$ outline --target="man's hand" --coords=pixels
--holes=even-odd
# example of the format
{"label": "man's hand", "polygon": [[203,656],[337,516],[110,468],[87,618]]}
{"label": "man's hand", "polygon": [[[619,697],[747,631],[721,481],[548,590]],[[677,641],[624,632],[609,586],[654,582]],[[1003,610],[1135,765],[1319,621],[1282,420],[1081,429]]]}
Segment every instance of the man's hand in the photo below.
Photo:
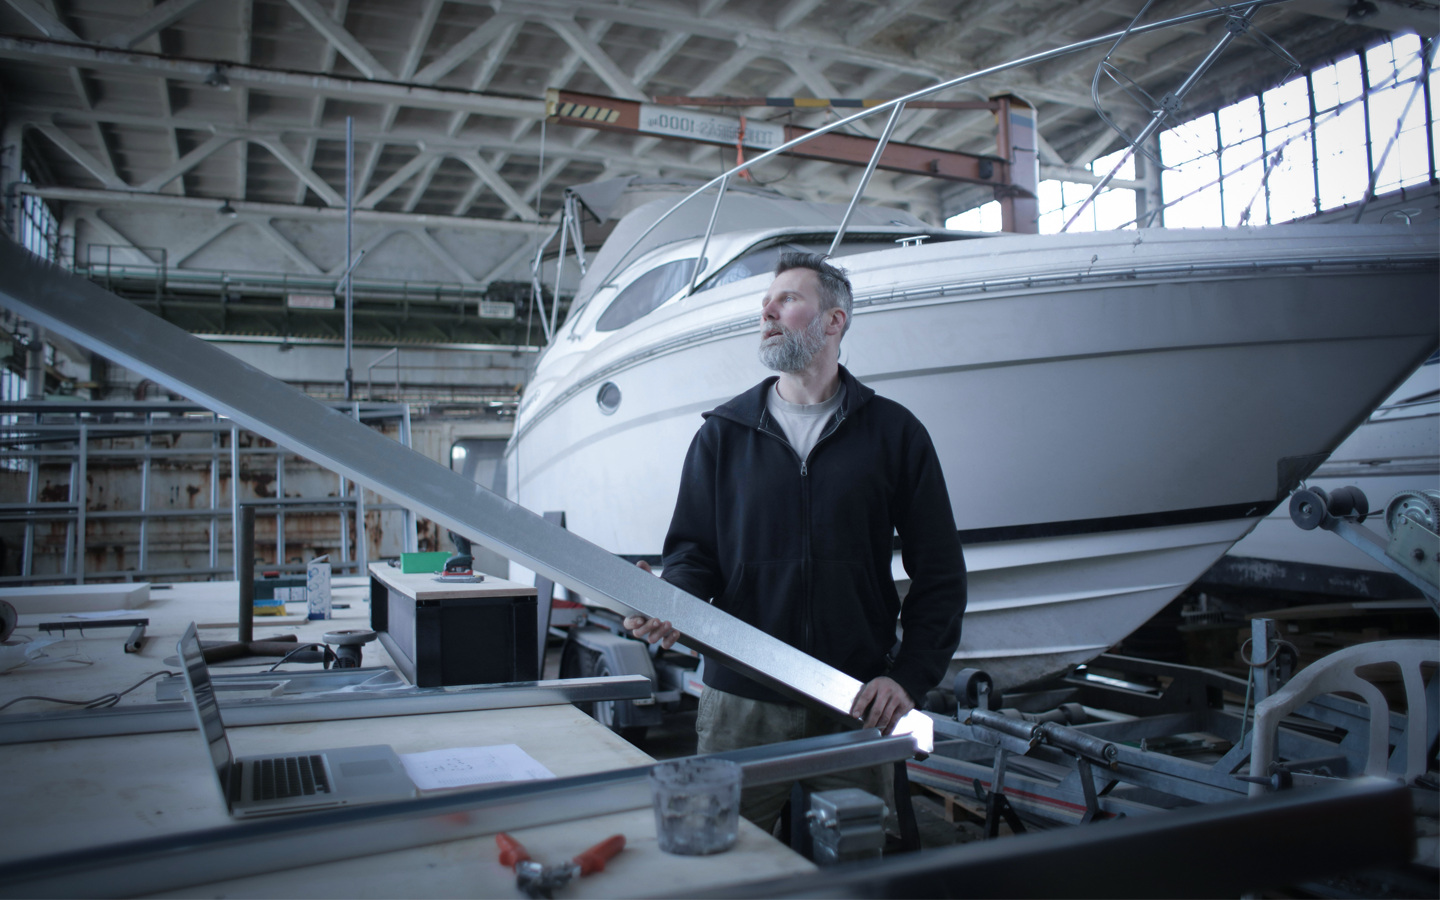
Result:
{"label": "man's hand", "polygon": [[[653,618],[648,619],[642,616],[630,616],[625,618],[623,625],[636,637],[646,640],[651,644],[659,642],[664,649],[670,649],[681,635],[670,623]],[[652,568],[645,560],[638,560],[637,566],[647,572],[652,572]]]}
{"label": "man's hand", "polygon": [[889,735],[898,720],[916,707],[906,692],[897,682],[888,677],[882,676],[867,683],[856,696],[851,709],[851,715],[863,719],[865,727],[879,727],[883,734]]}

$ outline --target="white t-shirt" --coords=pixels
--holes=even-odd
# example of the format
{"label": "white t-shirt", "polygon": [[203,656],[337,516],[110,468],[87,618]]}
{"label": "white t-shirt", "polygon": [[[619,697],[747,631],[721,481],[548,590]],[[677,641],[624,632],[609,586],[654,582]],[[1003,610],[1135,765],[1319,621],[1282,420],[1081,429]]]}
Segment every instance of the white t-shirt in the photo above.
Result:
{"label": "white t-shirt", "polygon": [[790,403],[779,396],[777,381],[769,393],[767,406],[770,413],[777,420],[789,442],[799,455],[802,461],[806,460],[836,410],[841,404],[845,390],[843,383],[832,397],[820,403],[806,405]]}

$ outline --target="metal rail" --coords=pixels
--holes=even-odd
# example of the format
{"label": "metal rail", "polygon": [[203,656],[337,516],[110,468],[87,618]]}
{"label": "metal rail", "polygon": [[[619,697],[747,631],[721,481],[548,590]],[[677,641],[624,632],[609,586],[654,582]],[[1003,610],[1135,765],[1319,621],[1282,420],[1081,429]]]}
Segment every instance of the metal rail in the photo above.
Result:
{"label": "metal rail", "polygon": [[[591,817],[651,806],[650,765],[604,773],[459,792],[446,795],[290,816],[54,854],[0,865],[0,897],[110,897],[146,895],[264,873]],[[882,738],[874,728],[861,731],[712,755],[741,764],[745,786],[788,783],[797,779],[902,760],[914,750],[909,738]]]}
{"label": "metal rail", "polygon": [[[356,421],[88,281],[68,274],[8,242],[0,244],[0,301],[20,315],[138,373],[196,400],[232,421],[405,505],[426,517],[620,614],[638,613],[672,622],[685,636],[685,644],[715,661],[856,728],[861,724],[849,711],[862,683],[659,579]],[[924,714],[914,710],[897,725],[897,732],[910,733],[922,752],[933,745],[932,723]]]}
{"label": "metal rail", "polygon": [[[231,699],[219,694],[224,723],[230,727],[237,727],[443,713],[603,701],[644,699],[652,696],[653,684],[641,674],[489,685],[388,691],[364,691],[268,699]],[[164,702],[89,710],[6,715],[0,718],[0,745],[194,730],[197,724],[189,703]],[[281,681],[297,673],[278,672],[250,675],[251,680]]]}
{"label": "metal rail", "polygon": [[[235,555],[229,568],[219,566],[217,525],[227,512],[237,535],[239,510],[246,505],[273,512],[276,522],[277,569],[304,570],[283,559],[285,514],[339,514],[343,543],[336,569],[364,571],[367,559],[350,559],[348,544],[348,515],[364,516],[363,497],[359,494],[320,498],[283,498],[286,456],[297,452],[277,442],[277,447],[238,447],[240,429],[205,408],[189,404],[28,402],[0,403],[0,416],[13,420],[0,426],[0,444],[21,448],[0,451],[0,459],[29,459],[28,502],[23,504],[0,504],[0,521],[25,521],[21,575],[0,577],[0,585],[45,582],[84,582],[86,578],[122,577],[132,580],[187,574],[238,574],[239,556]],[[150,505],[151,462],[155,459],[197,457],[209,460],[209,507],[157,510]],[[149,521],[169,518],[209,518],[208,566],[201,568],[150,568]],[[89,510],[83,496],[91,459],[138,459],[141,463],[141,497],[137,510]],[[89,520],[139,520],[138,568],[124,571],[84,571]],[[238,474],[243,456],[275,456],[276,497],[242,501],[238,499],[238,479],[232,478],[232,502],[228,511],[219,506],[220,432],[230,432],[230,471]],[[36,573],[35,522],[65,521],[67,530],[60,573]],[[410,446],[409,404],[337,404],[364,419],[397,419],[400,443]],[[68,502],[44,503],[38,501],[40,466],[69,464]],[[151,438],[154,433],[211,433],[211,447],[154,448]],[[416,550],[414,513],[399,503],[370,503],[369,509],[401,512],[405,522],[402,551]],[[143,437],[143,448],[91,448],[93,440]],[[92,422],[97,415],[131,413],[140,416],[133,422]],[[208,421],[192,419],[198,412],[210,417]],[[55,416],[69,417],[69,422],[52,421]],[[72,444],[68,447],[53,447],[48,444]]]}

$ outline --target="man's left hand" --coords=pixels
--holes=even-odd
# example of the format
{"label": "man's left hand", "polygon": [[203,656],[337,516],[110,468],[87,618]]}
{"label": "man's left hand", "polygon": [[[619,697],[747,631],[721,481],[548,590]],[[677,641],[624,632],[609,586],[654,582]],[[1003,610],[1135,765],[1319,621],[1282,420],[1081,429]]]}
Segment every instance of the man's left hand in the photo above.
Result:
{"label": "man's left hand", "polygon": [[852,705],[851,715],[863,719],[865,727],[879,727],[883,734],[889,734],[898,720],[916,707],[907,693],[896,681],[882,675],[868,683],[859,691]]}

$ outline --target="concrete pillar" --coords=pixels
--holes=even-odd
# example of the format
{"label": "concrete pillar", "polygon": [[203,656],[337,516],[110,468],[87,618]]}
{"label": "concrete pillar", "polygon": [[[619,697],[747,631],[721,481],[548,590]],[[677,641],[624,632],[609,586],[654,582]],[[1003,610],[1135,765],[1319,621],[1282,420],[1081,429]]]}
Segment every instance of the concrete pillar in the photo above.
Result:
{"label": "concrete pillar", "polygon": [[1011,94],[1001,94],[990,99],[1000,101],[997,144],[999,155],[1010,162],[1011,185],[995,188],[995,198],[1001,206],[1003,232],[1038,234],[1038,187],[1039,181],[1038,126],[1036,110],[1027,102]]}
{"label": "concrete pillar", "polygon": [[[1135,214],[1139,228],[1160,227],[1161,221],[1160,210],[1163,204],[1161,184],[1161,169],[1143,154],[1137,152],[1134,156],[1136,180],[1144,186],[1135,192]],[[1146,143],[1148,151],[1158,157],[1159,153],[1158,138],[1153,138]]]}
{"label": "concrete pillar", "polygon": [[45,352],[45,331],[36,324],[32,329],[32,337],[26,348],[26,400],[44,400],[45,374],[44,358]]}
{"label": "concrete pillar", "polygon": [[0,218],[0,224],[5,234],[18,241],[20,208],[17,186],[21,179],[23,155],[23,123],[7,121],[0,135],[0,189],[3,193],[3,214]]}
{"label": "concrete pillar", "polygon": [[77,222],[78,218],[71,204],[66,203],[58,225],[59,243],[57,250],[57,262],[73,270],[77,262],[76,241]]}

